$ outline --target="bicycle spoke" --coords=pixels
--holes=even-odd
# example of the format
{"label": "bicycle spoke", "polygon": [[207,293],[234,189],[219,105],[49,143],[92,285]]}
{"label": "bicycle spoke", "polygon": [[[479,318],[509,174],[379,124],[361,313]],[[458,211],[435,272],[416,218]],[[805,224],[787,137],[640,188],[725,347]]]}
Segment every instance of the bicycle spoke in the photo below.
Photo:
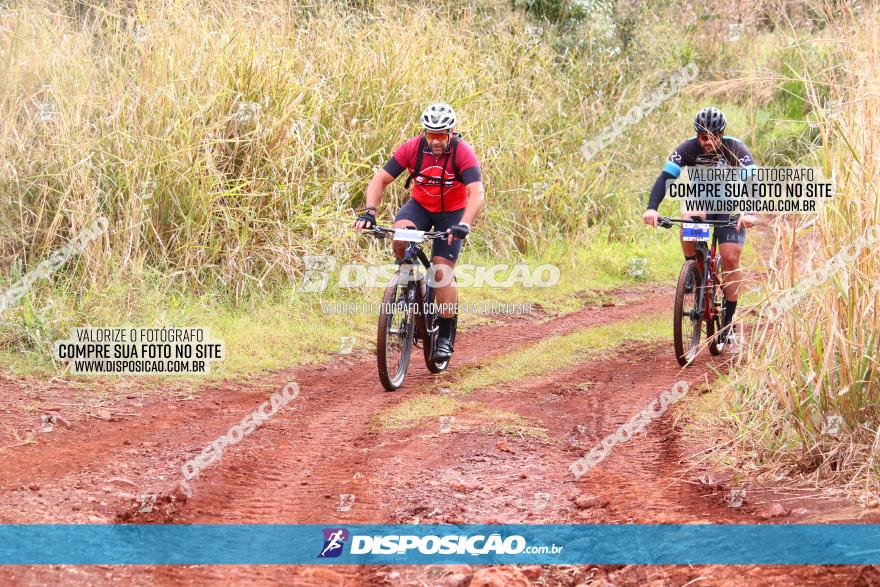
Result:
{"label": "bicycle spoke", "polygon": [[[388,363],[394,373],[395,380],[399,377],[405,343],[409,330],[409,326],[405,309],[405,303],[399,302],[394,307],[394,312],[392,318],[389,322],[389,334],[395,335],[387,337],[387,351]],[[405,290],[400,288],[398,296],[405,296]]]}
{"label": "bicycle spoke", "polygon": [[692,362],[698,353],[701,324],[702,324],[701,295],[703,289],[697,278],[693,261],[687,261],[681,270],[676,293],[674,322],[673,327],[676,356],[680,364],[684,366]]}
{"label": "bicycle spoke", "polygon": [[699,349],[699,342],[701,331],[702,320],[696,319],[698,320],[692,320],[691,329],[690,350],[688,354],[688,359],[689,361],[696,357]]}

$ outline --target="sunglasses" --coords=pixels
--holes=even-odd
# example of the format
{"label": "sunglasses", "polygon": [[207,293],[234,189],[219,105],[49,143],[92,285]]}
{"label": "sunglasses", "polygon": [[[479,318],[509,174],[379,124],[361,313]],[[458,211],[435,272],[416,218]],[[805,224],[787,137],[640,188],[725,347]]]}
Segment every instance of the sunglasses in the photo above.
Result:
{"label": "sunglasses", "polygon": [[700,140],[707,141],[713,139],[717,139],[721,137],[721,133],[714,134],[706,133],[698,133],[698,136]]}
{"label": "sunglasses", "polygon": [[449,137],[452,131],[443,131],[439,132],[429,131],[425,131],[425,134],[428,140],[442,140]]}

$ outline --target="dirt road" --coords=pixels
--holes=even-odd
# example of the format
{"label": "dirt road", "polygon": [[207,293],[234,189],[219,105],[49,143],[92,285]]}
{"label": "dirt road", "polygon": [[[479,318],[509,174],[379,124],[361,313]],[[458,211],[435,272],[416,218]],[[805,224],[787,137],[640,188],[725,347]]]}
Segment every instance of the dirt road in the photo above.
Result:
{"label": "dirt road", "polygon": [[[377,425],[376,415],[427,390],[443,396],[424,366],[414,361],[404,389],[386,394],[378,381],[372,352],[336,356],[327,364],[268,374],[255,381],[224,382],[187,397],[138,391],[113,397],[88,413],[69,413],[82,393],[59,381],[38,390],[39,412],[27,408],[35,396],[18,382],[0,382],[4,422],[19,433],[39,426],[39,413],[54,413],[63,418],[34,445],[3,441],[0,457],[0,522],[5,523],[475,523],[787,523],[834,519],[867,522],[860,509],[776,487],[751,488],[743,507],[728,508],[730,484],[723,474],[689,466],[685,458],[703,448],[690,445],[681,437],[674,409],[650,425],[646,435],[616,447],[600,465],[577,481],[568,467],[679,379],[687,381],[693,394],[714,377],[709,367],[724,368],[705,353],[684,372],[673,359],[670,342],[624,344],[604,356],[541,376],[477,390],[466,397],[488,410],[514,414],[540,433],[524,434],[483,426],[478,412],[456,414],[455,423],[426,417],[410,428],[393,430]],[[523,570],[458,567],[286,567],[262,566],[144,567],[0,567],[0,584],[104,584],[116,581],[139,585],[206,584],[291,584],[464,585],[488,575],[500,585],[522,580],[541,585],[609,584],[790,585],[880,585],[880,571],[871,567],[534,567]],[[625,293],[617,306],[595,307],[545,321],[523,318],[465,333],[458,343],[452,369],[486,364],[503,354],[552,335],[670,312],[672,291],[667,288]],[[180,467],[286,383],[296,381],[301,393],[292,403],[191,481],[192,496],[172,488],[181,477]]]}

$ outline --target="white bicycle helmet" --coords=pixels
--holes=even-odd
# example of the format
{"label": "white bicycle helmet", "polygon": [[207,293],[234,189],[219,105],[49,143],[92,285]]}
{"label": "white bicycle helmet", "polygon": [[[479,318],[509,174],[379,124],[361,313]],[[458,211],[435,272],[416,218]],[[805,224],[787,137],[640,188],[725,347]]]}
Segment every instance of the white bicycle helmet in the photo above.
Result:
{"label": "white bicycle helmet", "polygon": [[452,107],[446,103],[433,103],[426,108],[421,117],[421,122],[424,128],[430,131],[441,131],[453,129],[456,123],[456,115]]}

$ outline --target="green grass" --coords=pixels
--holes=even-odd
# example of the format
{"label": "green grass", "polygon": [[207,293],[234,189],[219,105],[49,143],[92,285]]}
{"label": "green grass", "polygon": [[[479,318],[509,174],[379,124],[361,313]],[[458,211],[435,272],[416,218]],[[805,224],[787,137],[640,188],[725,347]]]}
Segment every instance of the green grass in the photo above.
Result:
{"label": "green grass", "polygon": [[485,434],[507,435],[522,438],[528,437],[543,440],[548,438],[547,429],[543,427],[537,419],[526,417],[515,412],[493,409],[479,402],[468,402],[469,409],[461,411],[465,418],[472,418],[478,421],[478,431]]}
{"label": "green grass", "polygon": [[[606,299],[602,296],[617,288],[659,283],[672,284],[681,266],[681,256],[675,231],[655,230],[646,227],[624,243],[599,234],[585,244],[572,244],[562,240],[548,243],[541,252],[541,258],[526,256],[522,259],[533,267],[546,263],[556,264],[560,270],[559,284],[551,288],[524,288],[518,291],[484,288],[462,289],[462,301],[522,301],[540,305],[550,312],[568,312],[578,310],[588,303]],[[463,262],[494,264],[499,261],[480,254],[476,260],[463,259]]]}
{"label": "green grass", "polygon": [[408,428],[425,419],[452,415],[466,404],[460,400],[448,395],[422,394],[409,399],[383,411],[375,416],[374,420],[381,428],[396,429]]}
{"label": "green grass", "polygon": [[[325,292],[298,292],[299,280],[249,296],[238,304],[229,302],[221,289],[195,295],[164,282],[159,274],[140,280],[135,289],[127,281],[94,288],[81,295],[63,275],[51,283],[42,282],[15,308],[4,313],[5,324],[0,340],[0,362],[11,374],[47,377],[59,374],[62,369],[52,361],[53,341],[66,336],[70,329],[83,324],[83,316],[94,326],[199,326],[209,328],[212,336],[225,343],[226,359],[213,364],[211,375],[195,377],[165,376],[159,380],[196,381],[245,376],[263,371],[325,361],[340,351],[342,336],[354,336],[353,352],[374,350],[376,315],[321,315],[321,302],[379,303],[384,289],[369,287],[350,289],[338,287],[338,273],[334,273]],[[476,252],[467,251],[459,262],[480,265],[526,263],[533,268],[545,263],[557,263],[560,268],[560,283],[550,288],[531,287],[493,288],[486,286],[459,289],[461,303],[487,302],[517,304],[530,303],[551,314],[571,311],[609,298],[609,291],[621,287],[637,287],[657,282],[671,284],[681,259],[672,235],[665,232],[645,235],[644,242],[614,243],[599,240],[567,254],[560,246],[547,249],[545,259],[523,256],[507,262]],[[461,318],[462,331],[492,322],[491,317],[472,313]],[[630,257],[645,257],[644,275],[632,276],[627,270]],[[388,257],[376,254],[376,263],[387,263]]]}
{"label": "green grass", "polygon": [[[419,5],[376,0],[363,12],[342,1],[321,3],[318,9],[273,0],[255,5],[248,1],[188,3],[157,11],[149,2],[110,0],[99,7],[84,4],[75,19],[54,4],[13,1],[0,38],[0,57],[9,67],[0,90],[0,116],[12,126],[0,136],[0,156],[6,164],[0,174],[0,263],[34,265],[100,213],[111,225],[102,246],[91,246],[75,270],[80,294],[95,282],[107,286],[118,278],[137,280],[143,270],[159,270],[176,286],[195,292],[220,284],[234,302],[303,270],[301,254],[324,252],[355,258],[367,247],[339,236],[362,203],[365,184],[401,141],[419,132],[418,115],[430,99],[453,102],[461,118],[458,127],[480,156],[489,196],[482,233],[473,236],[477,247],[506,259],[525,252],[536,255],[559,234],[586,241],[581,227],[601,223],[610,211],[628,206],[612,196],[611,179],[583,161],[578,146],[616,113],[594,110],[640,83],[643,72],[680,65],[674,51],[644,46],[624,56],[610,51],[619,39],[593,37],[583,51],[558,50],[552,40],[529,46],[528,17],[504,0],[448,1]],[[425,33],[424,22],[457,32],[457,43],[437,53],[435,36]],[[389,216],[404,200],[402,182],[396,182],[380,208],[380,216]],[[639,27],[652,27],[647,11],[639,10]],[[585,99],[585,88],[603,93],[603,100]]]}
{"label": "green grass", "polygon": [[449,395],[421,394],[385,410],[374,417],[374,423],[379,427],[385,429],[408,429],[422,424],[431,419],[437,419],[442,416],[454,416],[456,420],[452,427],[457,430],[476,430],[481,433],[506,435],[546,439],[547,435],[546,429],[539,425],[535,420],[510,411],[495,409],[482,402],[457,399]]}
{"label": "green grass", "polygon": [[[340,336],[356,336],[356,349],[372,349],[376,316],[321,317],[317,301],[379,301],[381,289],[332,290],[319,294],[296,294],[289,282],[302,276],[304,254],[329,253],[342,260],[387,263],[385,244],[354,236],[347,228],[369,178],[398,142],[417,131],[417,115],[428,95],[444,97],[458,108],[463,132],[480,157],[486,175],[487,202],[462,263],[558,263],[561,282],[551,289],[463,289],[462,302],[531,302],[554,314],[606,299],[612,288],[672,282],[681,263],[674,231],[650,230],[639,223],[647,193],[666,156],[690,130],[690,116],[703,101],[685,91],[669,100],[588,163],[578,148],[692,57],[705,69],[716,56],[722,62],[738,49],[733,45],[714,46],[700,34],[664,35],[663,6],[621,8],[608,15],[609,35],[594,36],[591,18],[577,29],[547,27],[538,46],[528,45],[529,15],[502,0],[471,2],[474,13],[462,14],[460,3],[440,2],[425,8],[376,0],[353,11],[349,3],[323,3],[319,11],[268,1],[255,13],[247,2],[179,7],[164,13],[138,1],[132,6],[112,1],[99,11],[84,8],[95,25],[86,30],[51,6],[22,2],[11,7],[14,22],[27,22],[43,35],[27,35],[21,27],[12,30],[0,52],[11,65],[7,83],[0,87],[0,110],[14,131],[0,135],[0,156],[16,174],[0,174],[0,191],[11,196],[0,205],[0,288],[39,262],[99,212],[110,220],[110,232],[29,296],[22,308],[2,314],[0,362],[15,374],[57,375],[51,360],[51,343],[75,325],[205,326],[226,343],[227,357],[210,377],[230,377],[322,360],[339,349]],[[434,43],[415,23],[430,21],[461,34],[461,44],[438,60],[422,62]],[[380,209],[380,220],[387,221],[405,199],[400,180],[391,186]],[[749,125],[738,94],[715,102],[731,112],[731,125]],[[761,38],[762,63],[778,58],[771,38]],[[629,274],[632,259],[645,259],[644,275]],[[474,314],[462,322],[462,330],[488,321]],[[674,47],[655,48],[655,38],[675,38]],[[46,123],[40,112],[47,104],[54,113]],[[624,54],[606,51],[626,44]]]}
{"label": "green grass", "polygon": [[[411,397],[377,415],[375,420],[381,427],[392,428],[412,427],[428,418],[458,414],[463,409],[480,417],[479,402],[467,402],[463,398],[474,391],[490,389],[494,386],[523,381],[530,377],[550,374],[575,364],[597,359],[622,344],[637,341],[654,341],[669,338],[670,322],[668,315],[649,318],[637,319],[584,329],[570,334],[550,337],[520,350],[504,354],[478,366],[464,368],[445,373],[433,387],[432,392]],[[521,416],[511,413],[512,420],[506,416],[499,420],[497,414],[485,417],[488,429],[507,431],[529,428],[531,435],[540,435],[540,426],[529,426],[518,420]]]}
{"label": "green grass", "polygon": [[618,346],[627,342],[659,340],[670,337],[671,320],[669,315],[659,315],[588,328],[570,334],[549,337],[519,350],[507,353],[484,364],[448,372],[434,387],[447,387],[457,394],[463,395],[479,389],[483,389],[561,370],[574,364],[596,359]]}

